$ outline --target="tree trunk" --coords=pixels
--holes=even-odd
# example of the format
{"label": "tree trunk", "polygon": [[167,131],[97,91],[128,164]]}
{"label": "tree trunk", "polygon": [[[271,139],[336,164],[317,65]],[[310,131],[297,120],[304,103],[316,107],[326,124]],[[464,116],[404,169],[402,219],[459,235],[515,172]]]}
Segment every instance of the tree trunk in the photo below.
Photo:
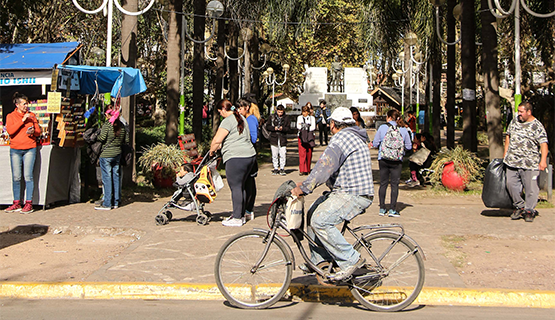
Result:
{"label": "tree trunk", "polygon": [[[228,59],[229,71],[229,88],[230,92],[229,96],[232,103],[234,103],[238,100],[239,96],[239,78],[238,61]],[[228,53],[233,59],[238,57],[237,43],[238,33],[238,26],[234,23],[229,23],[229,48]]]}
{"label": "tree trunk", "polygon": [[247,94],[251,92],[251,71],[252,73],[251,64],[251,56],[250,47],[251,40],[246,41],[246,39],[243,40],[245,41],[244,50],[245,54],[243,58],[244,64],[243,94],[243,95]]}
{"label": "tree trunk", "polygon": [[[447,139],[446,144],[449,149],[455,149],[455,103],[456,81],[456,45],[449,45],[447,49],[447,86],[446,111],[446,121]],[[456,4],[456,0],[448,0],[447,14],[447,42],[451,43],[455,41],[456,34],[455,25],[455,19],[452,13]]]}
{"label": "tree trunk", "polygon": [[[216,64],[216,74],[215,97],[214,102],[216,103],[220,100],[224,98],[223,91],[224,87],[223,86],[225,70],[225,62],[224,49],[226,33],[226,25],[223,20],[219,20],[217,32],[218,32],[217,39],[217,44],[218,48]],[[214,136],[220,124],[220,115],[215,109],[215,104],[212,109],[212,131]]]}
{"label": "tree trunk", "polygon": [[461,45],[462,79],[463,101],[463,147],[473,152],[477,152],[476,97],[476,67],[475,22],[475,15],[474,0],[461,0],[461,7],[462,11],[461,16]]}
{"label": "tree trunk", "polygon": [[[250,41],[251,47],[250,51],[252,52],[253,61],[256,61],[255,64],[256,67],[260,67],[262,62],[261,63],[260,58],[259,45],[258,36],[253,31],[253,37],[251,43]],[[260,98],[260,70],[254,70],[252,73],[252,87],[251,91],[256,97],[258,103]]]}
{"label": "tree trunk", "polygon": [[[487,131],[489,143],[489,156],[490,160],[497,158],[502,158],[504,152],[503,141],[503,130],[499,91],[499,80],[497,64],[498,57],[497,44],[497,33],[492,23],[496,22],[496,18],[488,11],[481,11],[482,25],[482,69],[484,77],[484,86],[485,100],[487,115]],[[481,0],[481,8],[488,8],[488,0]]]}
{"label": "tree trunk", "polygon": [[[123,42],[121,45],[121,62],[120,66],[133,68],[136,67],[137,53],[137,16],[123,14],[121,32]],[[135,146],[135,95],[121,99],[122,114],[124,118],[128,123],[129,133],[129,142],[131,146]],[[123,185],[130,185],[136,181],[136,175],[135,164],[136,160],[134,156],[132,165],[123,168]],[[138,8],[138,0],[128,0],[122,3],[124,9],[132,12],[136,12]]]}
{"label": "tree trunk", "polygon": [[167,50],[167,96],[166,119],[166,133],[165,140],[166,144],[176,144],[178,133],[179,103],[179,96],[181,49],[181,23],[182,15],[175,13],[182,11],[182,1],[178,0],[171,0],[169,4],[168,23],[169,24]]}
{"label": "tree trunk", "polygon": [[[198,143],[203,141],[202,132],[202,110],[204,103],[204,44],[194,43],[193,66],[193,121],[192,125],[195,138]],[[206,4],[205,0],[194,0],[194,11],[195,15],[194,20],[194,33],[193,38],[196,40],[204,39],[205,23],[205,10]]]}
{"label": "tree trunk", "polygon": [[442,57],[440,44],[437,37],[433,37],[431,45],[431,63],[432,67],[431,74],[433,90],[432,89],[433,95],[432,99],[433,103],[433,111],[432,126],[433,130],[432,135],[435,141],[436,147],[441,148],[441,128],[440,124],[441,110],[441,84],[442,64],[441,57]]}

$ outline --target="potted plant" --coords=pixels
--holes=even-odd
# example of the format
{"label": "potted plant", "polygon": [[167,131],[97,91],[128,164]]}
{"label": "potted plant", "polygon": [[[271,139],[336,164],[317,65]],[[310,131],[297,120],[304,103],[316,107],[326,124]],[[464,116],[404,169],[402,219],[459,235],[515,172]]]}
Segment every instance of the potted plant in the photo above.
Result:
{"label": "potted plant", "polygon": [[457,146],[456,148],[452,149],[443,148],[436,156],[430,167],[431,172],[430,176],[430,180],[433,185],[436,186],[442,185],[451,190],[458,191],[463,191],[471,181],[481,181],[483,169],[481,165],[483,161],[477,157],[474,153],[462,148],[461,146]]}
{"label": "potted plant", "polygon": [[187,160],[184,153],[177,145],[167,145],[163,143],[157,143],[159,144],[152,145],[143,149],[143,154],[138,160],[138,164],[145,174],[148,179],[152,181],[153,185],[160,188],[171,187],[175,179],[176,170]]}

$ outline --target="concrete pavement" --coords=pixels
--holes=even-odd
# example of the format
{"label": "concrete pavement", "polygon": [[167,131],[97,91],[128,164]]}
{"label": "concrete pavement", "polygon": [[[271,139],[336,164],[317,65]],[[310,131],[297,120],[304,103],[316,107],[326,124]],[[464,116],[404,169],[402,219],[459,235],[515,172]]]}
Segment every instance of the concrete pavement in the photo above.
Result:
{"label": "concrete pavement", "polygon": [[[287,167],[288,176],[272,176],[270,164],[261,164],[257,181],[258,193],[255,211],[257,218],[240,228],[223,227],[219,221],[231,214],[231,195],[227,185],[219,193],[215,202],[205,207],[215,215],[208,226],[199,226],[194,221],[195,216],[183,211],[173,210],[174,219],[166,226],[155,226],[154,216],[168,198],[161,198],[154,201],[142,198],[111,211],[95,211],[92,203],[61,206],[27,215],[1,213],[0,232],[8,232],[19,226],[38,224],[48,226],[50,232],[70,233],[79,230],[107,229],[138,230],[141,236],[118,256],[114,257],[80,282],[37,283],[5,281],[0,283],[0,298],[66,298],[200,299],[223,299],[214,283],[214,259],[220,247],[232,235],[251,228],[267,228],[265,216],[276,187],[288,179],[300,181],[296,165],[297,161],[291,160]],[[421,245],[427,258],[425,288],[416,302],[426,304],[538,307],[555,308],[555,292],[545,291],[485,289],[467,288],[454,267],[444,256],[444,250],[441,244],[441,236],[473,234],[505,238],[532,237],[547,240],[555,240],[555,209],[541,209],[535,223],[516,223],[508,218],[482,214],[486,209],[478,196],[462,196],[452,195],[441,198],[425,198],[422,189],[401,189],[399,200],[403,207],[400,218],[378,217],[377,200],[365,213],[354,220],[355,225],[396,222],[403,225],[407,233]],[[292,293],[304,291],[303,299],[307,301],[337,299],[343,301],[352,299],[348,291],[330,289],[318,286],[296,269],[293,275]],[[318,193],[306,197],[309,204],[326,188],[321,187]],[[290,159],[296,159],[296,148],[290,147],[288,153]],[[323,148],[316,148],[314,158],[315,162]],[[377,164],[374,160],[373,167],[377,182]],[[301,257],[293,246],[298,262]]]}

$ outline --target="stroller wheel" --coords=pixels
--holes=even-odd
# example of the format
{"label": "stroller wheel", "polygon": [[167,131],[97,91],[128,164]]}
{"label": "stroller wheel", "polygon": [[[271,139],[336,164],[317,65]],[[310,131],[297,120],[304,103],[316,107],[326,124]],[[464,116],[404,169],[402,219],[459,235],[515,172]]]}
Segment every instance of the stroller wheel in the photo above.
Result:
{"label": "stroller wheel", "polygon": [[165,211],[165,213],[164,213],[167,218],[168,222],[170,220],[172,220],[173,216],[172,212],[168,210],[169,211]]}
{"label": "stroller wheel", "polygon": [[199,225],[205,225],[209,222],[209,218],[206,214],[202,213],[197,216],[196,221]]}
{"label": "stroller wheel", "polygon": [[158,214],[155,218],[156,224],[159,225],[163,225],[168,224],[169,221],[166,215],[162,214]]}
{"label": "stroller wheel", "polygon": [[208,211],[204,211],[204,213],[207,217],[209,222],[210,220],[211,222],[212,214]]}

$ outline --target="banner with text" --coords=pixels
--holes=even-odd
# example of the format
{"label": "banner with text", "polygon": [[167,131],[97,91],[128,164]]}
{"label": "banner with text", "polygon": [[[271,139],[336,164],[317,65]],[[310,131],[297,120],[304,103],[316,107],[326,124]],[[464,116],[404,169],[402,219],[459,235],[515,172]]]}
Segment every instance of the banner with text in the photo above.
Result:
{"label": "banner with text", "polygon": [[50,70],[42,70],[40,71],[0,71],[0,86],[7,86],[30,85],[51,85],[52,71]]}

